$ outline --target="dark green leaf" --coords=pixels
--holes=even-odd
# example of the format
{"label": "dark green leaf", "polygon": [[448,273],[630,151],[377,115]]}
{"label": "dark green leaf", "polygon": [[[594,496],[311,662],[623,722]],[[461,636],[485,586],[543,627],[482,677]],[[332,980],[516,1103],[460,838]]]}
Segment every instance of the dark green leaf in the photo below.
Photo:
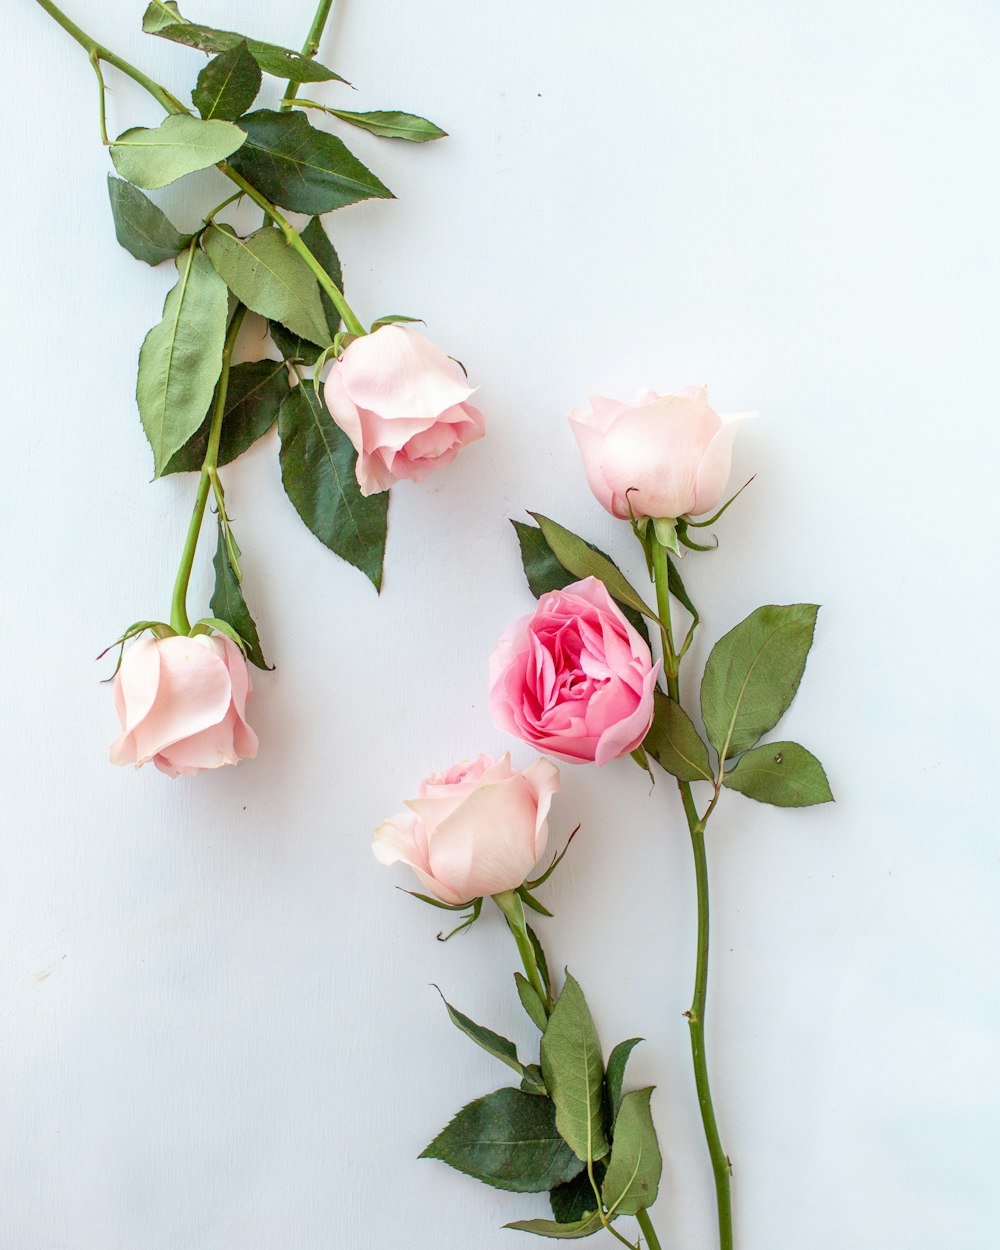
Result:
{"label": "dark green leaf", "polygon": [[246,42],[242,40],[232,48],[221,53],[208,63],[200,73],[191,99],[204,120],[218,118],[234,122],[251,107],[261,87],[261,69],[248,50]]}
{"label": "dark green leaf", "polygon": [[136,258],[154,266],[178,255],[190,242],[190,236],[182,236],[165,215],[142,191],[128,182],[108,174],[108,190],[118,242]]}
{"label": "dark green leaf", "polygon": [[417,142],[426,142],[448,136],[446,132],[425,118],[403,112],[385,111],[354,112],[324,107],[324,111],[350,124],[368,131],[380,137],[394,138]]}
{"label": "dark green leaf", "polygon": [[531,926],[526,924],[526,930],[534,952],[536,964],[546,990],[551,994],[552,985],[544,949],[539,938]]}
{"label": "dark green leaf", "polygon": [[503,1226],[507,1228],[557,1239],[577,1239],[589,1236],[603,1228],[603,1224],[597,1212],[573,1223],[564,1223],[543,1219],[534,1219],[510,1222]]}
{"label": "dark green leaf", "polygon": [[302,259],[291,247],[280,230],[266,226],[243,240],[226,229],[213,225],[204,234],[204,245],[213,265],[239,300],[254,312],[282,323],[295,333],[323,346],[331,341],[315,277]]}
{"label": "dark green leaf", "polygon": [[[572,1180],[550,1190],[550,1203],[555,1220],[561,1224],[574,1223],[596,1213],[598,1202],[586,1168]],[[594,1179],[599,1187],[606,1172],[605,1161],[598,1161],[593,1164]]]}
{"label": "dark green leaf", "polygon": [[559,1131],[578,1157],[585,1162],[604,1157],[608,1150],[602,1115],[602,1098],[604,1067],[600,1043],[592,1017],[579,984],[569,973],[541,1041],[541,1065],[546,1086],[555,1104]]}
{"label": "dark green leaf", "polygon": [[526,1013],[539,1030],[544,1032],[548,1021],[548,1017],[541,999],[536,991],[521,973],[515,972],[514,976],[519,999]]}
{"label": "dark green leaf", "polygon": [[613,1125],[618,1113],[622,1098],[622,1089],[625,1071],[631,1052],[643,1039],[639,1038],[632,1038],[617,1044],[612,1051],[609,1057],[606,1076],[606,1090],[608,1102],[609,1119]]}
{"label": "dark green leaf", "polygon": [[650,1110],[651,1087],[626,1094],[622,1100],[616,1123],[611,1156],[602,1188],[605,1206],[616,1214],[633,1215],[655,1203],[662,1167],[662,1159]]}
{"label": "dark green leaf", "polygon": [[228,306],[227,289],[204,254],[193,246],[178,259],[179,279],[167,296],[161,322],[148,332],[140,352],[136,395],[143,426],[153,450],[156,475],[160,475],[173,455],[184,445],[200,425],[209,406],[221,370],[223,345],[226,333]]}
{"label": "dark green leaf", "polygon": [[209,167],[230,156],[247,141],[241,128],[223,120],[204,121],[185,114],[171,114],[156,128],[136,127],[125,131],[110,147],[111,157],[119,174],[130,182],[147,189],[158,188],[194,171]]}
{"label": "dark green leaf", "polygon": [[[344,282],[342,269],[339,257],[323,226],[319,217],[313,217],[300,234],[301,239],[339,290],[344,292]],[[320,297],[324,310],[331,340],[341,327],[341,315],[326,292],[320,286]]]}
{"label": "dark green leaf", "polygon": [[362,497],[355,473],[356,453],[347,435],[334,423],[325,406],[318,400],[310,383],[296,387],[282,405],[279,413],[280,455],[282,479],[285,490],[305,524],[322,543],[365,573],[378,590],[381,586],[387,532],[388,492]]}
{"label": "dark green leaf", "polygon": [[723,785],[758,801],[782,807],[802,807],[831,802],[833,798],[825,772],[819,760],[797,743],[785,741],[769,743],[746,752],[732,771],[724,775]]}
{"label": "dark green leaf", "polygon": [[240,585],[229,558],[224,525],[219,521],[217,549],[213,560],[215,583],[210,606],[216,617],[229,624],[245,643],[247,658],[257,667],[265,670],[270,668],[264,657],[256,625],[246,605]]}
{"label": "dark green leaf", "polygon": [[271,321],[268,328],[275,345],[285,361],[294,361],[312,367],[326,349],[294,334],[276,321]]}
{"label": "dark green leaf", "polygon": [[541,514],[529,513],[538,524],[546,541],[559,563],[579,580],[593,575],[603,582],[613,598],[622,604],[656,621],[657,617],[614,564],[608,558],[585,542],[582,538]]}
{"label": "dark green leaf", "polygon": [[320,214],[370,198],[393,198],[391,193],[370,170],[354,157],[338,137],[313,128],[302,111],[279,112],[260,110],[243,117],[238,124],[247,132],[247,141],[231,162],[234,168],[275,204],[298,212]]}
{"label": "dark green leaf", "polygon": [[657,689],[654,694],[654,715],[652,724],[643,742],[643,747],[667,772],[683,781],[714,780],[707,748],[689,717],[680,705],[661,691]]}
{"label": "dark green leaf", "polygon": [[143,17],[143,31],[212,54],[228,51],[245,41],[250,53],[261,68],[269,74],[296,82],[344,81],[341,77],[314,60],[304,57],[296,51],[246,37],[240,33],[212,28],[190,22],[183,18],[173,0],[152,0]]}
{"label": "dark green leaf", "polygon": [[419,1157],[439,1159],[457,1170],[502,1190],[531,1193],[548,1190],[578,1174],[582,1164],[558,1134],[555,1123],[555,1109],[550,1099],[511,1088],[502,1088],[467,1105],[425,1149]]}
{"label": "dark green leaf", "polygon": [[478,1024],[456,1009],[441,995],[451,1021],[456,1027],[480,1047],[515,1071],[519,1076],[523,1076],[525,1069],[518,1059],[516,1047],[512,1042],[484,1026]]}
{"label": "dark green leaf", "polygon": [[818,608],[814,604],[760,607],[718,642],[708,657],[701,688],[702,713],[709,738],[723,760],[750,748],[777,723],[792,701],[801,679],[812,642]]}
{"label": "dark green leaf", "polygon": [[667,558],[668,568],[668,590],[688,612],[692,618],[692,622],[688,638],[692,637],[700,621],[699,614],[689,595],[675,563],[668,554]]}
{"label": "dark green leaf", "polygon": [[524,1073],[519,1089],[525,1092],[541,1095],[547,1095],[541,1068],[534,1064],[527,1064]]}

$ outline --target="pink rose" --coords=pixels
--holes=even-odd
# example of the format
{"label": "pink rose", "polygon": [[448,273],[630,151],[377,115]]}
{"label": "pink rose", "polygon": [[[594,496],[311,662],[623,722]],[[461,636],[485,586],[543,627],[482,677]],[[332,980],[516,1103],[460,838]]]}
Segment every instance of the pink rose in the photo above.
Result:
{"label": "pink rose", "polygon": [[599,765],[633,751],[646,735],[653,717],[653,694],[660,666],[659,660],[654,665],[648,644],[629,623],[600,580],[591,577],[540,597],[534,613],[517,620],[499,640],[490,661],[490,703],[496,725],[537,748],[572,763],[594,761]]}
{"label": "pink rose", "polygon": [[358,453],[356,474],[363,496],[383,492],[399,479],[422,480],[428,473],[451,462],[461,447],[484,436],[484,414],[466,401],[473,392],[458,367],[441,350],[411,328],[391,324],[350,342],[327,376],[323,395],[332,417],[351,440]]}
{"label": "pink rose", "polygon": [[730,474],[732,445],[739,422],[757,414],[743,413],[721,417],[708,404],[706,386],[686,388],[677,394],[662,396],[651,391],[641,392],[632,405],[592,395],[590,409],[576,409],[568,416],[581,452],[589,485],[600,504],[616,517],[629,517],[629,500],[635,517],[674,518],[704,514],[720,504]]}
{"label": "pink rose", "polygon": [[401,860],[412,868],[424,887],[441,901],[455,905],[520,887],[546,848],[547,817],[552,797],[559,789],[559,771],[551,762],[542,758],[522,772],[511,768],[509,753],[497,761],[486,755],[453,766],[444,773],[429,775],[421,784],[416,798],[406,802],[408,811],[383,822],[376,831],[373,851],[378,861],[386,866]]}
{"label": "pink rose", "polygon": [[245,720],[246,703],[252,688],[248,667],[239,647],[224,635],[176,636],[159,639],[145,636],[126,651],[114,682],[115,703],[123,732],[109,750],[112,764],[141,766],[152,759],[157,769],[172,777],[190,775],[257,756],[258,739]]}

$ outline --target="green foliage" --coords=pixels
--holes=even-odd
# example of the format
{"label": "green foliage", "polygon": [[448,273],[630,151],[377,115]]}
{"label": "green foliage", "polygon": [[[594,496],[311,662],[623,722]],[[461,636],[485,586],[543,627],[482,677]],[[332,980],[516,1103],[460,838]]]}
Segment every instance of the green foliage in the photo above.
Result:
{"label": "green foliage", "polygon": [[708,658],[701,687],[702,714],[710,740],[724,760],[747,750],[775,725],[791,703],[800,682],[812,642],[818,608],[808,604],[765,606],[757,609],[718,642]]}
{"label": "green foliage", "polygon": [[[585,1168],[577,1177],[551,1190],[549,1195],[550,1203],[555,1220],[560,1224],[573,1224],[595,1214],[598,1206],[598,1201]],[[600,1186],[606,1171],[605,1161],[598,1161],[593,1164],[594,1180]]]}
{"label": "green foliage", "polygon": [[684,781],[714,780],[707,747],[699,735],[691,719],[679,704],[657,688],[654,694],[654,718],[642,745],[646,753],[654,758],[668,773]]}
{"label": "green foliage", "polygon": [[[571,1223],[565,1223],[544,1219],[532,1219],[507,1223],[503,1227],[557,1239],[577,1239],[589,1236],[599,1231],[603,1226],[600,1215],[596,1212]],[[598,1205],[592,1194],[593,1206]]]}
{"label": "green foliage", "polygon": [[607,1066],[605,1091],[607,1098],[606,1114],[613,1127],[622,1099],[622,1089],[626,1067],[632,1051],[643,1039],[639,1038],[631,1038],[616,1045],[610,1054]]}
{"label": "green foliage", "polygon": [[213,560],[215,582],[210,606],[216,617],[229,624],[242,640],[248,660],[260,669],[270,669],[264,657],[256,625],[247,607],[240,584],[229,557],[225,528],[220,518],[217,547]]}
{"label": "green foliage", "polygon": [[196,86],[192,92],[192,101],[204,120],[218,119],[235,121],[251,107],[260,89],[262,80],[260,67],[249,51],[246,42],[242,40],[235,46],[212,59],[199,74]]}
{"label": "green foliage", "polygon": [[378,136],[417,142],[433,141],[447,136],[446,132],[425,118],[404,112],[385,111],[353,112],[323,106],[322,111]]}
{"label": "green foliage", "polygon": [[[222,467],[234,460],[271,429],[277,419],[280,406],[289,393],[288,370],[282,361],[260,360],[235,365],[230,368],[217,465]],[[200,470],[207,450],[212,416],[210,411],[195,434],[171,458],[163,470],[164,475],[180,472]]]}
{"label": "green foliage", "polygon": [[518,971],[514,975],[516,987],[521,1004],[528,1016],[540,1031],[544,1032],[548,1021],[548,1017],[543,1003],[537,992],[527,979]]}
{"label": "green foliage", "polygon": [[633,1215],[655,1203],[662,1167],[662,1159],[650,1109],[651,1087],[626,1094],[622,1100],[615,1126],[613,1145],[602,1190],[605,1205],[612,1213]]}
{"label": "green foliage", "polygon": [[803,807],[834,801],[824,769],[819,760],[796,742],[783,741],[766,744],[746,752],[732,771],[724,775],[723,785],[758,801],[782,807]]}
{"label": "green foliage", "polygon": [[313,128],[304,114],[297,110],[286,112],[260,110],[243,116],[238,125],[246,132],[247,141],[230,162],[234,168],[274,204],[297,212],[320,214],[370,198],[392,198],[392,194],[371,171],[353,156],[338,137]]}
{"label": "green foliage", "polygon": [[386,540],[389,492],[362,497],[355,475],[356,454],[348,437],[333,421],[325,407],[316,396],[311,385],[299,385],[291,393],[279,410],[280,458],[284,489],[308,528],[326,546],[366,574],[378,591],[381,587]]}
{"label": "green foliage", "polygon": [[555,1107],[550,1099],[511,1088],[501,1088],[467,1105],[425,1149],[419,1157],[439,1159],[457,1170],[502,1190],[531,1193],[549,1190],[578,1174],[582,1165],[556,1130]]}
{"label": "green foliage", "polygon": [[442,998],[450,1019],[455,1026],[481,1048],[508,1066],[520,1076],[524,1075],[525,1068],[519,1061],[515,1044],[491,1030],[478,1024],[452,1006],[442,994]]}
{"label": "green foliage", "polygon": [[227,327],[228,299],[226,288],[206,256],[193,245],[178,259],[179,279],[166,298],[162,319],[146,336],[140,353],[136,395],[142,423],[153,451],[156,476],[161,475],[171,458],[188,440],[203,421],[221,371],[223,346]]}
{"label": "green foliage", "polygon": [[263,227],[243,240],[229,230],[213,225],[205,232],[204,245],[213,265],[237,298],[251,310],[285,325],[296,334],[325,347],[331,340],[315,277],[303,260],[291,247],[280,230],[269,226]]}
{"label": "green foliage", "polygon": [[[300,237],[339,290],[344,291],[343,273],[338,255],[323,226],[319,217],[313,217],[302,231]],[[291,360],[298,360],[312,367],[322,353],[314,344],[293,334],[275,321],[270,326],[272,337],[285,358]],[[339,312],[325,291],[320,287],[320,296],[331,341],[340,329],[341,321]]]}
{"label": "green foliage", "polygon": [[578,1157],[585,1162],[602,1158],[608,1151],[602,1112],[604,1069],[599,1038],[582,990],[574,978],[567,973],[564,987],[556,1003],[541,1042],[541,1065],[546,1086],[555,1104],[559,1131]]}
{"label": "green foliage", "polygon": [[190,244],[190,236],[182,236],[159,207],[152,202],[141,190],[124,180],[108,175],[108,189],[117,241],[136,258],[153,266],[175,257]]}
{"label": "green foliage", "polygon": [[182,114],[171,114],[156,128],[135,127],[124,131],[110,147],[111,157],[119,174],[130,182],[146,189],[162,187],[189,173],[209,167],[230,156],[246,142],[246,136],[240,128],[227,121],[219,120],[206,121]]}

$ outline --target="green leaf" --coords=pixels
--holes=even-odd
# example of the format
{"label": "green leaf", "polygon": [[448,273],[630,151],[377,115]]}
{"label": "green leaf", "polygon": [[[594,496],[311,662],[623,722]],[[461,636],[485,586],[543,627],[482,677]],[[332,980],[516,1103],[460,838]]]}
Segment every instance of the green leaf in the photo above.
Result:
{"label": "green leaf", "polygon": [[823,766],[818,759],[796,742],[783,741],[766,744],[746,752],[732,771],[724,775],[723,785],[758,801],[782,807],[803,807],[834,801]]}
{"label": "green leaf", "polygon": [[556,1131],[554,1106],[550,1099],[511,1088],[502,1088],[467,1105],[425,1149],[419,1157],[439,1159],[457,1170],[499,1189],[516,1192],[533,1193],[548,1190],[578,1174],[582,1164]]}
{"label": "green leaf", "polygon": [[372,172],[353,156],[338,137],[313,128],[302,111],[279,112],[261,109],[243,117],[239,123],[247,135],[247,141],[231,162],[236,170],[274,203],[297,212],[320,214],[370,198],[393,198],[391,193]]}
{"label": "green leaf", "polygon": [[[290,392],[287,368],[283,362],[265,359],[235,365],[230,369],[217,464],[221,467],[231,463],[274,426],[281,404]],[[210,410],[198,430],[170,460],[163,470],[163,474],[200,470],[206,453],[211,424]]]}
{"label": "green leaf", "polygon": [[543,1003],[537,992],[520,972],[515,972],[514,977],[519,998],[523,1008],[528,1016],[540,1031],[544,1032],[548,1021],[548,1017]]}
{"label": "green leaf", "polygon": [[632,1038],[617,1044],[613,1049],[609,1057],[606,1076],[606,1089],[610,1121],[613,1125],[618,1114],[622,1099],[622,1089],[625,1071],[629,1057],[634,1047],[645,1039],[639,1038]]}
{"label": "green leaf", "polygon": [[775,726],[792,701],[802,677],[813,636],[818,606],[807,604],[759,607],[717,643],[708,658],[701,686],[702,714],[710,741],[724,760],[753,746],[761,736]]}
{"label": "green leaf", "polygon": [[250,53],[261,69],[272,75],[296,82],[346,81],[340,76],[314,60],[304,57],[296,51],[246,37],[239,33],[212,28],[187,21],[179,13],[177,4],[170,0],[152,0],[144,14],[142,28],[144,32],[212,54],[228,51],[245,41]]}
{"label": "green leaf", "polygon": [[218,528],[218,541],[213,563],[215,574],[215,583],[210,606],[216,617],[229,624],[244,642],[248,659],[258,668],[266,670],[270,668],[264,657],[256,625],[248,609],[238,580],[229,559],[224,525],[220,522]]}
{"label": "green leaf", "polygon": [[526,929],[534,954],[536,963],[546,991],[551,995],[552,985],[546,957],[542,944],[536,933],[530,926],[526,924]]}
{"label": "green leaf", "polygon": [[447,137],[447,132],[425,118],[404,112],[384,111],[355,112],[325,107],[321,110],[377,136],[419,142],[425,142]]}
{"label": "green leaf", "polygon": [[322,543],[366,574],[378,591],[381,587],[387,530],[389,492],[362,497],[355,473],[356,453],[347,435],[334,423],[325,406],[317,398],[310,384],[296,386],[279,410],[280,458],[283,487],[305,524]]}
{"label": "green leaf", "polygon": [[613,1147],[602,1189],[605,1206],[616,1214],[633,1215],[655,1203],[662,1169],[662,1159],[650,1109],[651,1087],[625,1094],[616,1121]]}
{"label": "green leaf", "polygon": [[190,244],[190,236],[182,236],[165,215],[142,191],[128,182],[108,174],[108,188],[117,241],[136,258],[154,266],[176,256]]}
{"label": "green leaf", "polygon": [[684,781],[714,780],[708,750],[688,715],[678,703],[658,689],[654,693],[654,715],[650,729],[643,741],[643,747],[667,772]]}
{"label": "green leaf", "polygon": [[[340,291],[344,292],[344,280],[340,259],[319,218],[314,216],[301,232],[300,237],[314,257]],[[330,334],[331,341],[341,327],[341,316],[333,302],[325,291],[320,286],[320,296]]]}
{"label": "green leaf", "polygon": [[524,1073],[520,1086],[521,1091],[546,1096],[547,1092],[540,1066],[533,1064],[527,1064]]}
{"label": "green leaf", "polygon": [[585,1162],[604,1157],[608,1150],[602,1115],[602,1096],[604,1068],[599,1039],[581,988],[567,971],[564,987],[556,1003],[541,1042],[541,1064],[546,1086],[555,1104],[559,1131],[578,1157]]}
{"label": "green leaf", "polygon": [[249,51],[246,42],[242,40],[234,46],[212,59],[199,74],[196,86],[192,92],[192,101],[204,120],[218,118],[234,122],[251,107],[260,89],[262,80],[260,67]]}
{"label": "green leaf", "polygon": [[478,1024],[452,1006],[441,994],[441,996],[451,1021],[456,1027],[480,1047],[515,1071],[519,1076],[523,1076],[525,1070],[518,1058],[515,1044],[484,1026]]}
{"label": "green leaf", "polygon": [[222,351],[226,332],[228,305],[227,289],[206,256],[193,245],[178,260],[179,278],[165,300],[162,321],[148,332],[140,352],[136,394],[142,423],[153,451],[156,476],[162,474],[167,463],[199,427],[210,404],[222,364]]}
{"label": "green leaf", "polygon": [[288,330],[278,322],[270,321],[268,327],[275,345],[285,361],[294,361],[311,367],[326,350]]}
{"label": "green leaf", "polygon": [[324,347],[331,341],[315,277],[301,258],[289,245],[280,230],[266,225],[244,240],[226,229],[213,225],[205,232],[204,246],[215,268],[238,299],[253,311],[281,323],[297,334]]}
{"label": "green leaf", "polygon": [[[550,1190],[549,1198],[554,1218],[559,1224],[572,1224],[596,1213],[599,1204],[585,1168],[576,1178]],[[595,1181],[599,1187],[607,1170],[605,1161],[597,1161],[592,1165]]]}
{"label": "green leaf", "polygon": [[[543,1219],[534,1219],[510,1222],[503,1227],[556,1239],[577,1239],[589,1236],[603,1228],[603,1224],[599,1215],[595,1212],[577,1221],[566,1223]],[[596,1202],[591,1191],[591,1196],[596,1207]]]}
{"label": "green leaf", "polygon": [[578,579],[594,576],[603,581],[611,596],[622,604],[656,622],[658,618],[612,562],[577,535],[541,514],[528,512],[538,524],[546,541],[559,563]]}
{"label": "green leaf", "polygon": [[130,182],[147,189],[162,187],[189,173],[209,167],[230,156],[246,142],[246,135],[239,127],[222,120],[204,121],[185,114],[171,114],[156,128],[135,127],[125,131],[110,147],[111,157],[119,174]]}

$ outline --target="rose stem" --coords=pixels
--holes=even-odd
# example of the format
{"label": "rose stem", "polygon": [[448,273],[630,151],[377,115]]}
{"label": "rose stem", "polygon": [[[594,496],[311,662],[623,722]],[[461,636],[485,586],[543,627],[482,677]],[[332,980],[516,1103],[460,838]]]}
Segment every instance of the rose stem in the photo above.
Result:
{"label": "rose stem", "polygon": [[[697,951],[694,990],[691,1008],[686,1014],[689,1026],[695,1079],[704,1131],[714,1175],[718,1213],[720,1250],[732,1250],[733,1241],[730,1161],[722,1145],[711,1095],[705,1044],[705,1023],[709,961],[709,888],[706,849],[704,834],[706,822],[714,807],[718,792],[703,817],[699,818],[689,782],[678,780],[678,786],[690,834],[694,860],[697,897]],[[653,573],[663,642],[664,668],[669,696],[679,704],[679,660],[674,651],[670,613],[669,560],[666,548],[654,539],[653,546]]]}

